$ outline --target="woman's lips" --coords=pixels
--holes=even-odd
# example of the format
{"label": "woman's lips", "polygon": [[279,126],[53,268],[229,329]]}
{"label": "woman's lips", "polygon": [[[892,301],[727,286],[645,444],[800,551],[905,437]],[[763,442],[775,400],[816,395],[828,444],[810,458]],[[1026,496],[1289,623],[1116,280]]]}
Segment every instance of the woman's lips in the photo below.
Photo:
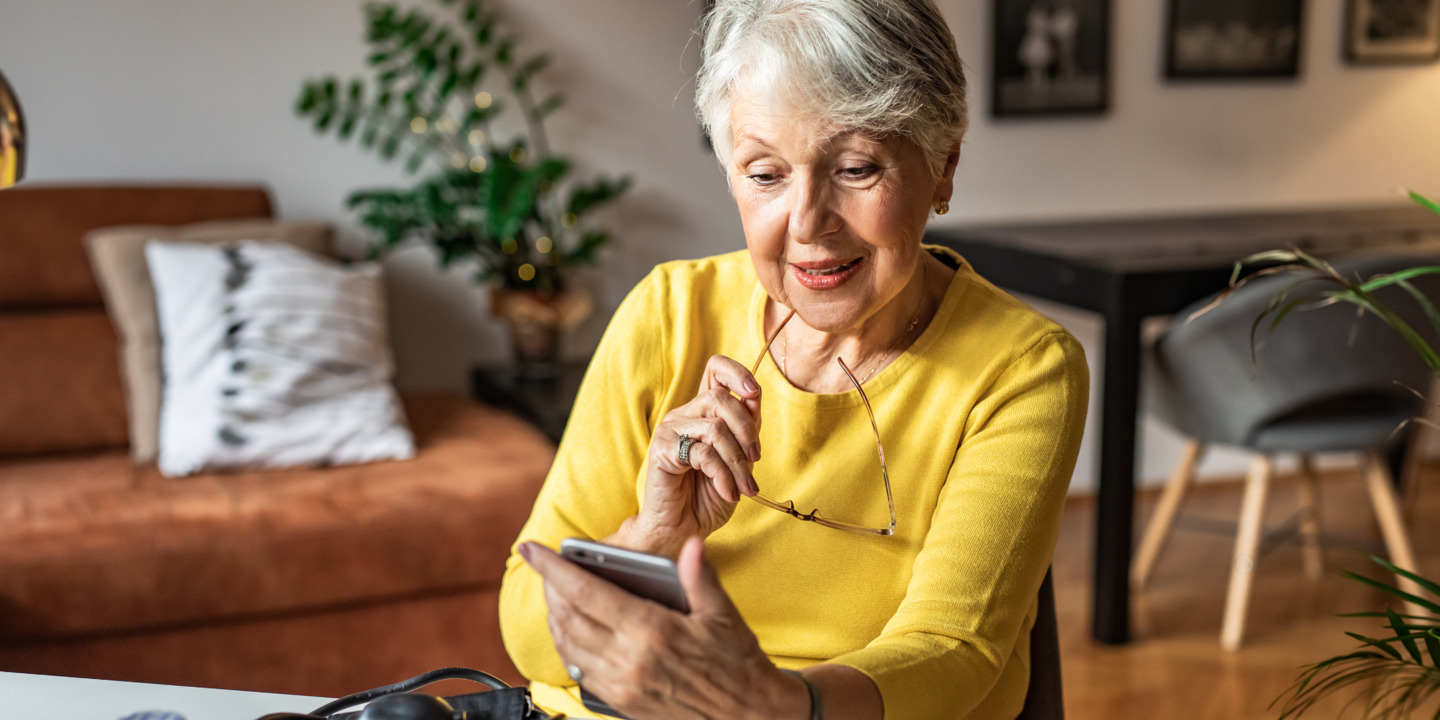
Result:
{"label": "woman's lips", "polygon": [[840,286],[856,274],[864,264],[865,257],[837,263],[819,262],[791,263],[792,276],[803,286],[812,290],[828,290]]}

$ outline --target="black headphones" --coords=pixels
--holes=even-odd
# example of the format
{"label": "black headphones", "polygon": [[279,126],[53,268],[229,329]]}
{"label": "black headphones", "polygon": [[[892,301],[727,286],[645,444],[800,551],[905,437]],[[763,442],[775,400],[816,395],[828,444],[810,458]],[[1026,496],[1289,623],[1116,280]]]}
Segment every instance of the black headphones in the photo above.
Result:
{"label": "black headphones", "polygon": [[[551,716],[536,707],[526,687],[512,687],[490,674],[466,668],[452,667],[427,672],[402,682],[350,695],[331,702],[309,713],[274,713],[263,716],[258,720],[550,720]],[[486,685],[489,691],[442,698],[411,692],[431,683],[449,679],[471,680]],[[368,701],[367,706],[357,712],[342,712]]]}

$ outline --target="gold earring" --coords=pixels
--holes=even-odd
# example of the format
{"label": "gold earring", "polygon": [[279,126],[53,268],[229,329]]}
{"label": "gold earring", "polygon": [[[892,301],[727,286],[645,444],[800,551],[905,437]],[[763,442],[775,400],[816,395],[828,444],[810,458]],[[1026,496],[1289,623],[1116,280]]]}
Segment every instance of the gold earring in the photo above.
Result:
{"label": "gold earring", "polygon": [[937,215],[944,215],[948,213],[950,208],[948,200],[942,200],[935,204],[934,208]]}

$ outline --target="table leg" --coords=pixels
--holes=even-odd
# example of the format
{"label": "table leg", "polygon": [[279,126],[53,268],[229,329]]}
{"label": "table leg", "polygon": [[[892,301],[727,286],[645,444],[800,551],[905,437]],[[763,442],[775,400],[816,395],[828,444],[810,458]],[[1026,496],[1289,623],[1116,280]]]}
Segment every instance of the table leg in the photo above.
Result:
{"label": "table leg", "polygon": [[1105,315],[1104,365],[1100,430],[1100,455],[1097,498],[1093,599],[1093,638],[1104,644],[1123,644],[1129,641],[1129,580],[1132,545],[1135,454],[1141,358],[1140,318],[1124,311],[1124,302],[1117,298]]}

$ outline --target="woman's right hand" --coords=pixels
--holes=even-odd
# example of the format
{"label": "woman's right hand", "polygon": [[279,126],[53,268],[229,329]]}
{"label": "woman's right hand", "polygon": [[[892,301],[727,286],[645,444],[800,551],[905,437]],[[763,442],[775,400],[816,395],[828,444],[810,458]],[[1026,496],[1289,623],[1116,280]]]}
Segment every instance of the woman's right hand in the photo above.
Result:
{"label": "woman's right hand", "polygon": [[[759,493],[751,469],[759,459],[760,387],[747,368],[730,358],[716,354],[708,361],[699,393],[691,401],[669,412],[654,431],[649,450],[644,502],[638,515],[630,519],[612,541],[632,548],[676,557],[688,536],[706,537],[728,521],[740,496]],[[688,464],[682,464],[678,453],[682,434],[695,440],[689,447]]]}

